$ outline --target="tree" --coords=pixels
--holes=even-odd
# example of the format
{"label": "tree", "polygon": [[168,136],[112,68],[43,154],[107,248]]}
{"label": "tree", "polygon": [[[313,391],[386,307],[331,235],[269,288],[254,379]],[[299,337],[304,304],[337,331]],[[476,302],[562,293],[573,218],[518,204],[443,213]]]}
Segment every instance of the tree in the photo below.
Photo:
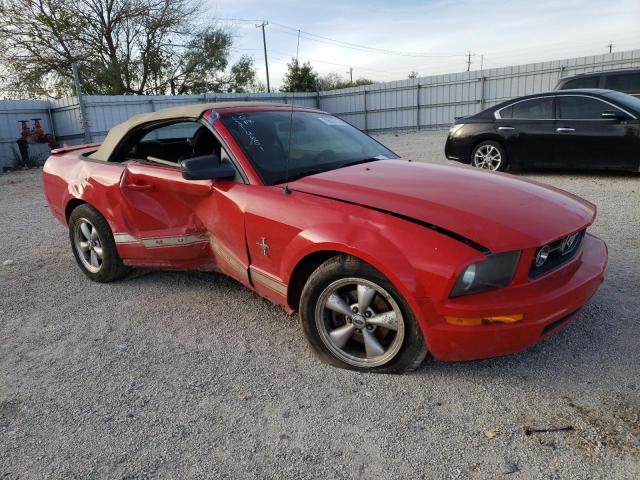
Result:
{"label": "tree", "polygon": [[360,77],[361,78],[356,79],[353,83],[334,72],[331,72],[319,78],[322,90],[331,90],[371,84],[375,83],[372,80]]}
{"label": "tree", "polygon": [[318,75],[313,69],[310,63],[306,61],[302,66],[296,58],[292,58],[291,62],[288,65],[288,70],[284,77],[283,83],[281,90],[285,92],[310,92],[317,91]]}
{"label": "tree", "polygon": [[418,73],[418,72],[413,70],[409,73],[408,77],[409,79],[413,79],[417,78],[419,74]]}
{"label": "tree", "polygon": [[77,63],[81,74],[83,91],[88,94],[178,94],[211,91],[244,91],[255,82],[255,72],[252,58],[243,56],[230,68],[228,59],[232,45],[232,33],[214,24],[202,24],[198,22],[200,7],[195,0],[0,0],[0,63],[8,73],[4,79],[5,89],[24,92],[26,96],[47,96],[57,97],[73,94],[72,63]]}

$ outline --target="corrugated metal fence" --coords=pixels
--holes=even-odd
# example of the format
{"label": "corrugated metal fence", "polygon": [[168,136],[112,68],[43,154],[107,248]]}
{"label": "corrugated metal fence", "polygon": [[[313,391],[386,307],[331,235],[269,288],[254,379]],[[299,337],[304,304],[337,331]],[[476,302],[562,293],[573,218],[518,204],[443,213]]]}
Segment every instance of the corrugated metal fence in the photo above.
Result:
{"label": "corrugated metal fence", "polygon": [[[83,96],[87,120],[86,132],[82,126],[79,104],[76,98],[47,101],[0,101],[0,167],[14,164],[18,154],[16,141],[20,133],[19,121],[40,118],[44,131],[55,135],[61,143],[100,142],[111,127],[135,114],[149,112],[164,108],[192,103],[238,100],[266,101],[316,107],[335,114],[357,127],[368,132],[377,132],[389,130],[441,128],[449,125],[455,117],[468,115],[511,98],[553,89],[559,78],[594,71],[640,67],[640,49],[624,52],[460,73],[431,76],[317,93],[288,93],[216,94],[169,96]],[[48,152],[46,146],[30,145],[30,152],[41,158]]]}

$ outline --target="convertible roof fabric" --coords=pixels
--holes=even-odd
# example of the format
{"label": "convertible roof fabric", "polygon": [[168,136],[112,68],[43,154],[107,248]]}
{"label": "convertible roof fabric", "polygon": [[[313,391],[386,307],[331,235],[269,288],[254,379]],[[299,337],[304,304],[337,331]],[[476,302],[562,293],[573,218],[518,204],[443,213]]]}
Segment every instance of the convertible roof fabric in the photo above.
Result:
{"label": "convertible roof fabric", "polygon": [[[115,149],[122,139],[131,129],[150,122],[175,119],[194,120],[198,120],[207,110],[214,110],[218,111],[227,108],[250,107],[262,107],[291,108],[291,104],[274,103],[266,102],[228,102],[202,103],[182,106],[158,110],[159,111],[134,115],[126,121],[116,125],[110,129],[105,139],[97,150],[89,156],[96,160],[108,161]],[[296,108],[306,108],[304,107],[296,106]]]}

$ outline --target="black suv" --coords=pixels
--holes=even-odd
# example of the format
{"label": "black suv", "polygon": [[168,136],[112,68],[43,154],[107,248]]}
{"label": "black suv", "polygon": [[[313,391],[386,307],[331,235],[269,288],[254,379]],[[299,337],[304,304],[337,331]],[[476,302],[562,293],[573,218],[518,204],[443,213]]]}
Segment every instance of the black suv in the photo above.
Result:
{"label": "black suv", "polygon": [[589,88],[597,88],[615,90],[635,96],[640,98],[640,69],[629,69],[623,70],[604,71],[577,75],[560,79],[554,90],[580,89]]}

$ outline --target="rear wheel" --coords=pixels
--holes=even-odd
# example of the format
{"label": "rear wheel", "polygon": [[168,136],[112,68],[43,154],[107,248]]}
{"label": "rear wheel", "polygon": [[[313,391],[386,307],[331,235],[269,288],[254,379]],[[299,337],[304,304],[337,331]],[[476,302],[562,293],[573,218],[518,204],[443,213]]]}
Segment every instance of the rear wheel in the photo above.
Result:
{"label": "rear wheel", "polygon": [[471,156],[471,165],[477,168],[490,170],[493,171],[504,171],[507,166],[507,158],[503,147],[498,142],[490,140],[486,140],[479,143],[474,149]]}
{"label": "rear wheel", "polygon": [[425,358],[427,351],[423,337],[411,310],[393,285],[379,272],[365,263],[352,257],[338,256],[327,261],[312,274],[302,292],[300,312],[303,329],[308,340],[321,359],[338,367],[366,371],[393,373],[416,369]]}
{"label": "rear wheel", "polygon": [[127,272],[127,268],[123,263],[116,249],[112,232],[106,220],[99,212],[89,205],[83,204],[74,209],[69,218],[69,233],[72,249],[77,262],[85,275],[96,282],[108,282],[116,280],[124,276]]}

